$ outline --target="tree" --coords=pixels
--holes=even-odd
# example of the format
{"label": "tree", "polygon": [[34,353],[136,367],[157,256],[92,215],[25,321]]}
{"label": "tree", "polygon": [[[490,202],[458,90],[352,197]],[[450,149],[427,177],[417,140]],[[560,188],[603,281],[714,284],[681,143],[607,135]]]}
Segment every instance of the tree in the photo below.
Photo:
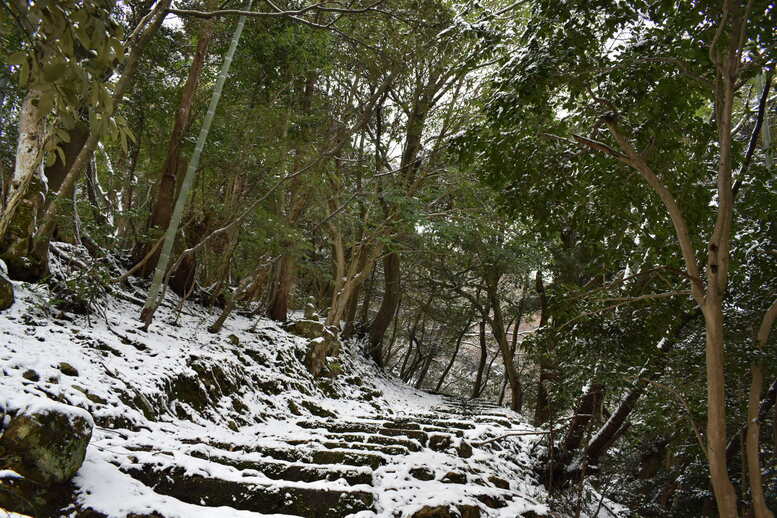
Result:
{"label": "tree", "polygon": [[[504,165],[515,153],[504,148],[524,136],[521,149],[531,148],[540,158],[557,161],[562,153],[577,177],[588,173],[604,159],[620,162],[635,172],[647,188],[618,198],[611,194],[605,200],[609,211],[629,209],[634,213],[636,195],[643,199],[636,207],[647,205],[650,210],[642,215],[653,238],[673,239],[677,244],[674,256],[667,259],[666,267],[677,268],[691,296],[704,315],[706,344],[707,420],[706,444],[711,480],[721,516],[737,516],[737,498],[729,476],[725,455],[726,437],[726,407],[724,355],[725,295],[729,287],[734,215],[734,175],[744,173],[742,148],[736,141],[733,119],[745,84],[775,59],[765,42],[774,42],[770,12],[750,4],[729,1],[674,10],[653,4],[643,13],[638,5],[600,3],[564,5],[548,2],[535,6],[533,23],[523,32],[525,51],[509,57],[493,86],[498,93],[487,106],[494,133],[483,142],[496,143],[495,149],[482,152],[495,176],[505,175]],[[605,181],[612,194],[637,185],[630,178],[613,175]],[[714,176],[696,165],[700,160],[716,169]],[[505,126],[514,129],[510,138],[503,138]],[[667,218],[673,233],[663,235]],[[568,133],[578,149],[568,143],[564,135]],[[528,137],[527,130],[544,135]],[[602,154],[592,158],[584,150]],[[528,115],[534,107],[540,112]],[[535,161],[530,168],[542,166]]]}

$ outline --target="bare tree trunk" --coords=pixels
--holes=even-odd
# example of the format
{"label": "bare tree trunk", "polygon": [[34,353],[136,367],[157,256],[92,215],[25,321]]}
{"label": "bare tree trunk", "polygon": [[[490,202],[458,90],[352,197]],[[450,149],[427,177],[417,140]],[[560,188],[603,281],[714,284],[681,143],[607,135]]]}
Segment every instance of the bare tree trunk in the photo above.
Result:
{"label": "bare tree trunk", "polygon": [[384,296],[379,310],[370,327],[369,336],[369,341],[370,353],[372,357],[379,366],[383,366],[382,342],[386,331],[392,320],[400,300],[400,260],[398,252],[392,251],[385,256],[383,260],[384,274]]}
{"label": "bare tree trunk", "polygon": [[514,364],[513,357],[513,351],[507,339],[506,331],[498,289],[501,274],[493,269],[485,272],[483,279],[485,283],[490,308],[493,315],[489,320],[493,334],[498,344],[511,390],[511,409],[517,411],[519,405],[522,400],[522,387],[519,376]]}
{"label": "bare tree trunk", "polygon": [[435,388],[435,392],[439,392],[449,372],[454,364],[459,352],[461,343],[469,328],[471,324],[471,319],[468,319],[463,329],[459,334],[457,338],[455,348],[450,360],[442,374]]}
{"label": "bare tree trunk", "polygon": [[10,278],[21,280],[34,280],[46,274],[41,268],[42,264],[30,271],[30,265],[25,259],[32,245],[32,238],[37,228],[37,215],[44,201],[45,189],[42,166],[44,133],[43,114],[37,109],[40,92],[36,89],[30,89],[24,98],[19,115],[19,130],[14,171],[7,202],[4,206],[0,218],[0,256],[6,263]]}
{"label": "bare tree trunk", "polygon": [[278,259],[276,279],[275,277],[271,298],[267,312],[267,316],[272,319],[279,322],[285,322],[288,315],[288,300],[293,278],[292,273],[293,264],[291,256],[285,255]]}
{"label": "bare tree trunk", "polygon": [[472,399],[478,398],[482,389],[482,384],[483,376],[486,365],[488,352],[486,338],[486,321],[482,320],[479,324],[479,332],[480,354],[479,364],[471,395]]}
{"label": "bare tree trunk", "polygon": [[[549,397],[547,389],[547,383],[552,379],[551,364],[543,356],[539,363],[539,371],[534,421],[534,426],[541,426],[549,420],[551,414]],[[548,316],[547,301],[542,277],[542,273],[539,269],[536,274],[535,289],[539,296],[540,308],[540,318],[539,327],[542,328],[547,324]]]}
{"label": "bare tree trunk", "polygon": [[[759,410],[764,374],[763,375],[764,366],[763,359],[755,360],[752,366],[752,378],[748,408],[748,418],[746,447],[748,471],[752,498],[752,507],[756,518],[774,518],[773,514],[766,506],[760,463],[760,414]],[[777,317],[777,300],[775,300],[765,314],[759,327],[755,342],[756,348],[760,353],[766,346],[771,329]]]}

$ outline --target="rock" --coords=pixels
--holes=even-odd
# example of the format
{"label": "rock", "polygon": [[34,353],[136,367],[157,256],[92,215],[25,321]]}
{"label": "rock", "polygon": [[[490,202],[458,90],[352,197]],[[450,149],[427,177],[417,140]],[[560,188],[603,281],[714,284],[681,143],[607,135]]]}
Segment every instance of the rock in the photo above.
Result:
{"label": "rock", "polygon": [[40,376],[39,375],[35,370],[31,369],[28,369],[23,372],[22,377],[30,381],[36,382],[40,380]]}
{"label": "rock", "polygon": [[462,439],[456,449],[457,452],[460,458],[470,458],[473,454],[473,450],[471,446],[465,441]]}
{"label": "rock", "polygon": [[509,490],[510,489],[510,485],[508,481],[492,475],[488,479],[493,485],[501,489]]}
{"label": "rock", "polygon": [[0,262],[0,310],[4,310],[8,308],[13,304],[15,299],[14,297],[13,286],[11,282],[5,274],[5,267],[4,263]]}
{"label": "rock", "polygon": [[419,480],[425,481],[434,480],[434,472],[430,469],[426,467],[416,467],[409,470],[410,475]]}
{"label": "rock", "polygon": [[467,477],[465,473],[457,472],[449,472],[439,480],[444,483],[457,484],[467,484]]}
{"label": "rock", "polygon": [[315,377],[319,376],[325,367],[325,362],[329,346],[323,337],[319,337],[312,340],[308,343],[308,349],[304,363],[309,372]]}
{"label": "rock", "polygon": [[438,506],[432,507],[426,506],[415,512],[412,516],[412,518],[480,518],[481,514],[479,508],[474,506],[461,504],[452,509],[448,506]]}
{"label": "rock", "polygon": [[83,462],[88,444],[91,438],[94,422],[87,412],[79,408],[51,401],[39,402],[19,411],[11,420],[0,439],[0,467],[14,470],[25,477],[39,483],[49,485],[67,482],[78,470]]}
{"label": "rock", "polygon": [[79,376],[78,370],[70,364],[66,362],[62,362],[58,364],[58,368],[64,375],[76,377]]}
{"label": "rock", "polygon": [[446,434],[432,434],[429,438],[429,448],[435,451],[441,452],[446,450],[451,447],[452,443],[451,436]]}
{"label": "rock", "polygon": [[336,414],[317,405],[309,401],[304,400],[300,402],[300,405],[306,409],[312,414],[318,417],[329,418],[334,418],[338,416]]}
{"label": "rock", "polygon": [[288,325],[287,330],[294,335],[309,339],[313,339],[323,336],[325,327],[323,323],[316,320],[298,320],[292,322]]}
{"label": "rock", "polygon": [[[340,355],[341,347],[340,341],[334,330],[322,327],[322,335],[310,340],[304,362],[309,372],[316,378],[323,373],[328,373],[332,375],[338,374],[332,370],[326,369],[326,357]],[[300,323],[305,321],[296,321]]]}
{"label": "rock", "polygon": [[227,337],[229,342],[233,345],[239,345],[240,341],[238,337],[234,334],[231,334]]}
{"label": "rock", "polygon": [[305,305],[304,310],[304,320],[318,320],[319,317],[316,310],[313,297],[309,297]]}
{"label": "rock", "polygon": [[451,518],[454,516],[451,512],[449,506],[436,506],[434,507],[426,506],[421,509],[415,512],[412,516],[412,518]]}
{"label": "rock", "polygon": [[92,402],[96,404],[107,405],[107,400],[95,394],[80,386],[76,385],[72,385],[72,388],[82,393]]}

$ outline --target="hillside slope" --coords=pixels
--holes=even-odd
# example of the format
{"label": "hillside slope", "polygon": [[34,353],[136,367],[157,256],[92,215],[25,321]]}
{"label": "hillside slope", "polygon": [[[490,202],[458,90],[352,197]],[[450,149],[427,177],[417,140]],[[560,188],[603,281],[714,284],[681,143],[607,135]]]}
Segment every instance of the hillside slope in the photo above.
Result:
{"label": "hillside slope", "polygon": [[[533,430],[522,417],[506,409],[419,392],[383,374],[359,352],[359,344],[348,343],[330,370],[341,372],[335,377],[313,378],[302,365],[308,341],[288,333],[274,322],[235,315],[217,336],[205,331],[214,316],[198,306],[187,304],[177,319],[168,300],[149,332],[138,331],[136,293],[100,302],[101,317],[66,314],[50,306],[44,289],[15,284],[17,302],[0,317],[0,403],[5,412],[14,413],[45,397],[88,410],[96,424],[85,462],[70,485],[60,491],[40,516],[210,518],[286,515],[316,517],[485,516],[494,517],[545,516],[545,491],[530,472],[531,458],[541,450],[540,435],[519,435],[482,443],[513,432]],[[0,484],[9,484],[9,471],[0,471]]]}

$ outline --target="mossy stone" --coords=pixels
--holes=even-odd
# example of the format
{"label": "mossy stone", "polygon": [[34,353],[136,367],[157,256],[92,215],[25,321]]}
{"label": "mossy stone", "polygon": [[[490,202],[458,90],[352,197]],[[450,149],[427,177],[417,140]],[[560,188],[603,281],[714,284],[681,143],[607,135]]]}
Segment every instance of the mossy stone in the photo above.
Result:
{"label": "mossy stone", "polygon": [[40,376],[35,370],[31,369],[28,369],[23,372],[22,377],[30,381],[36,382],[40,380]]}
{"label": "mossy stone", "polygon": [[83,462],[93,429],[93,421],[85,411],[64,405],[51,405],[32,412],[20,414],[13,418],[0,439],[0,449],[3,460],[2,467],[11,469],[36,482],[47,485],[67,482],[78,470]]}
{"label": "mossy stone", "polygon": [[324,323],[314,320],[297,320],[288,325],[287,330],[291,333],[297,336],[309,339],[317,338],[322,336],[325,328]]}
{"label": "mossy stone", "polygon": [[58,368],[64,375],[75,377],[79,376],[78,370],[70,364],[66,362],[62,362],[58,364]]}
{"label": "mossy stone", "polygon": [[13,286],[10,280],[5,275],[1,269],[0,272],[0,310],[4,310],[8,308],[13,304],[15,299],[14,297]]}

